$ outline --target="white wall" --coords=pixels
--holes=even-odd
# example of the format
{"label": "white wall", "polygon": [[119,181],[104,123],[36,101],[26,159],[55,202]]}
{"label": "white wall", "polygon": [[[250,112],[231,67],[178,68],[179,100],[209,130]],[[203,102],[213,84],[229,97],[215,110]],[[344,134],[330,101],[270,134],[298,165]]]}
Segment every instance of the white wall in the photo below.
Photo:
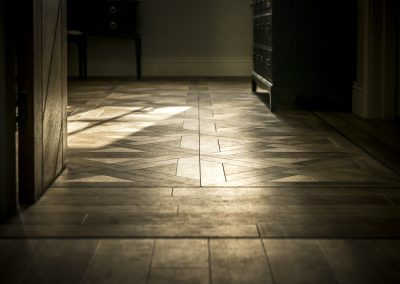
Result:
{"label": "white wall", "polygon": [[[143,0],[143,76],[249,76],[251,72],[251,43],[252,39],[251,22],[251,9],[247,0]],[[134,43],[129,39],[90,38],[88,50],[88,76],[130,76],[135,75]],[[76,47],[69,45],[69,75],[77,75],[77,62]]]}

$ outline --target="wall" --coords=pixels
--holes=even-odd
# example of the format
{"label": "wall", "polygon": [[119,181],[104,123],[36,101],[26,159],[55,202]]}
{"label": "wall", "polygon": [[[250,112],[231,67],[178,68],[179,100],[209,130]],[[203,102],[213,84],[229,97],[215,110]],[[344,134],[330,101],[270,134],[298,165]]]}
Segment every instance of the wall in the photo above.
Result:
{"label": "wall", "polygon": [[356,80],[353,85],[352,106],[352,111],[362,117],[366,117],[368,113],[367,110],[368,105],[367,98],[368,82],[365,81],[369,74],[368,71],[368,66],[365,66],[368,61],[370,36],[369,31],[369,1],[359,0],[357,2],[357,11],[358,15],[357,20],[357,76]]}
{"label": "wall", "polygon": [[[143,76],[249,76],[251,72],[251,43],[252,39],[251,10],[248,0],[146,0],[142,2],[143,8]],[[135,74],[134,43],[127,39],[112,39],[91,37],[88,44],[88,76],[131,76]],[[76,46],[69,45],[68,59],[69,75],[78,76]]]}
{"label": "wall", "polygon": [[1,1],[0,4],[0,158],[0,221],[4,220],[16,211],[16,188],[15,165],[16,160],[15,141],[15,96],[13,90],[13,57],[11,56],[10,41],[5,29],[5,13],[4,15],[6,1]]}
{"label": "wall", "polygon": [[396,114],[396,65],[395,61],[396,33],[396,18],[395,9],[397,0],[358,0],[358,34],[357,79],[353,87],[353,112],[365,118],[386,119],[394,119]]}
{"label": "wall", "polygon": [[397,23],[396,21],[397,29],[397,42],[396,51],[397,63],[397,67],[396,71],[397,73],[396,84],[397,100],[397,104],[396,115],[397,119],[400,119],[400,3],[397,2],[396,13]]}

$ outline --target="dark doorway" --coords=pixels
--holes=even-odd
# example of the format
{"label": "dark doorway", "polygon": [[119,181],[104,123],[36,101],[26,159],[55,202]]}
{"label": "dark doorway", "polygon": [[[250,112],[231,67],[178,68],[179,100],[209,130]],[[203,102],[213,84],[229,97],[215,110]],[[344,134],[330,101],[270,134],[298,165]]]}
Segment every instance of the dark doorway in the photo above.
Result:
{"label": "dark doorway", "polygon": [[6,13],[10,7],[9,1],[1,1],[0,4],[0,158],[0,221],[5,219],[16,211],[16,191],[15,152],[15,99],[14,55],[13,42],[12,38],[13,34],[11,19],[10,15]]}
{"label": "dark doorway", "polygon": [[[67,125],[66,121],[67,91],[66,50],[66,0],[47,0],[35,1],[23,1],[23,7],[19,7],[6,1],[2,1],[0,5],[0,158],[0,219],[4,220],[17,211],[17,194],[20,203],[31,204],[38,200],[65,167],[67,158]],[[16,118],[18,112],[18,139],[16,139]],[[18,155],[18,178],[16,167]]]}
{"label": "dark doorway", "polygon": [[400,5],[397,1],[396,6],[396,34],[397,38],[396,45],[396,57],[397,61],[396,70],[396,98],[397,102],[396,107],[396,119],[400,121]]}
{"label": "dark doorway", "polygon": [[66,127],[67,84],[66,79],[66,0],[42,0],[40,1],[25,1],[24,9],[20,9],[17,48],[18,97],[24,106],[24,121],[20,123],[19,132],[19,200],[24,203],[34,203],[46,190],[65,167],[67,142]]}

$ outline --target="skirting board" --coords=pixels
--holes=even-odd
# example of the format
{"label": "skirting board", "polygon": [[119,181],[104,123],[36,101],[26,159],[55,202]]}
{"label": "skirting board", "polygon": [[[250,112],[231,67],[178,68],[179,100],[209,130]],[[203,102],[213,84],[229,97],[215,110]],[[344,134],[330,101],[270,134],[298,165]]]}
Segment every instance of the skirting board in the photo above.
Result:
{"label": "skirting board", "polygon": [[248,59],[174,59],[143,59],[143,72],[145,76],[248,76],[251,74],[252,66],[252,61]]}
{"label": "skirting board", "polygon": [[[142,73],[144,77],[197,76],[250,76],[252,68],[252,63],[251,59],[191,59],[165,58],[144,58],[142,61]],[[130,61],[107,61],[106,59],[93,61],[89,58],[88,63],[88,76],[136,76],[136,69],[134,60]],[[77,76],[77,62],[69,62],[69,76]]]}

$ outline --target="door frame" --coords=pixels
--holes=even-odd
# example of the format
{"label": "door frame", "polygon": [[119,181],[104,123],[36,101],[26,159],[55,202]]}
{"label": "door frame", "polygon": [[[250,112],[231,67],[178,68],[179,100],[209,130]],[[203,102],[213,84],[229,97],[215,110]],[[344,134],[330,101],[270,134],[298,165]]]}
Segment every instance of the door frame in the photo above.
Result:
{"label": "door frame", "polygon": [[[18,82],[18,97],[25,97],[25,121],[19,128],[19,150],[18,154],[19,176],[19,202],[26,204],[33,204],[41,197],[66,166],[67,158],[67,137],[66,133],[67,119],[67,96],[66,43],[67,39],[66,30],[66,0],[30,0],[24,2],[24,9],[19,9],[18,14],[17,64]],[[58,146],[56,155],[54,155],[54,145]],[[49,152],[51,147],[53,152]]]}
{"label": "door frame", "polygon": [[33,1],[25,1],[24,9],[20,9],[20,14],[18,25],[17,58],[18,94],[25,94],[26,116],[24,123],[20,124],[18,134],[18,141],[19,152],[18,156],[19,187],[19,202],[26,204],[32,204],[40,197],[43,186],[41,169],[42,153],[42,148],[40,142],[42,135],[42,125],[36,122],[35,117],[42,115],[42,107],[38,104],[41,100],[42,88],[42,81],[40,77],[42,73],[40,61],[42,56],[40,52],[41,30],[42,21],[38,17],[41,13],[41,1]]}
{"label": "door frame", "polygon": [[397,18],[396,25],[396,38],[397,36],[396,45],[396,56],[397,60],[396,73],[396,101],[397,99],[396,108],[396,119],[400,121],[400,3],[396,1],[396,20]]}

